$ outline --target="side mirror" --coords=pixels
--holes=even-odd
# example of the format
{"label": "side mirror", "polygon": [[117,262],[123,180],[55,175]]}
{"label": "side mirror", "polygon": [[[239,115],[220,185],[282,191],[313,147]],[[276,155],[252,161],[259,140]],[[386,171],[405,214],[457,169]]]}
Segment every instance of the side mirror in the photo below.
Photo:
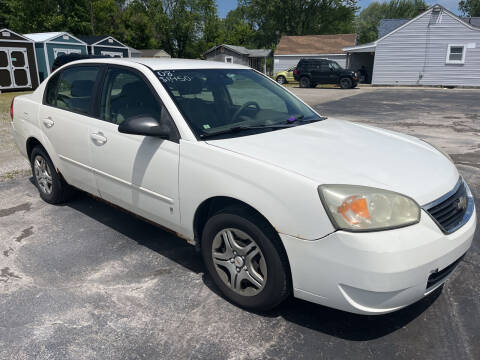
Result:
{"label": "side mirror", "polygon": [[146,115],[140,115],[127,119],[121,123],[118,127],[118,131],[121,133],[132,134],[136,135],[153,136],[158,137],[164,139],[169,139],[172,130],[170,124],[166,122],[161,122],[150,116]]}

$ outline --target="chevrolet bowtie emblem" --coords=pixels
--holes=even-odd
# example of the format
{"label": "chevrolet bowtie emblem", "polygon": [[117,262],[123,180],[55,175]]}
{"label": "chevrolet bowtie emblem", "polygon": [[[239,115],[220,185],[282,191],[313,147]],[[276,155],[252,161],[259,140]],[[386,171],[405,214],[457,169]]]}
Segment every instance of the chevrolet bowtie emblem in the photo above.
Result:
{"label": "chevrolet bowtie emblem", "polygon": [[467,206],[467,198],[466,196],[462,196],[457,200],[456,205],[458,210],[465,210]]}

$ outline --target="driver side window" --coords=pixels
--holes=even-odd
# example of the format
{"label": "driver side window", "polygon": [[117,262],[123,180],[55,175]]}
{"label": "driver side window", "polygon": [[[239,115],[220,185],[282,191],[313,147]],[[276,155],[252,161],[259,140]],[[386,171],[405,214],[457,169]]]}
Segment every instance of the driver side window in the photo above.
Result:
{"label": "driver side window", "polygon": [[100,118],[106,121],[119,125],[125,120],[129,118],[143,115],[152,117],[160,121],[162,113],[162,107],[159,103],[144,79],[134,72],[120,68],[109,68],[107,72],[103,88],[100,109]]}

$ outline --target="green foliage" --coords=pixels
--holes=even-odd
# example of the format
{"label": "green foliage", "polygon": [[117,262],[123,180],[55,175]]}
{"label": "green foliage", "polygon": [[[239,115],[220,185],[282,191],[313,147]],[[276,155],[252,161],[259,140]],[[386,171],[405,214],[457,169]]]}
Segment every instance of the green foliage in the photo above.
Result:
{"label": "green foliage", "polygon": [[357,0],[240,0],[237,8],[229,12],[225,19],[218,18],[216,0],[0,0],[0,23],[19,33],[54,31],[67,31],[75,35],[108,34],[131,46],[139,49],[150,48],[162,48],[175,57],[197,58],[213,46],[224,43],[249,47],[261,47],[274,48],[282,34],[293,35],[349,33],[354,31],[354,20]]}
{"label": "green foliage", "polygon": [[392,0],[388,2],[373,2],[368,7],[361,11],[356,21],[357,32],[358,36],[358,43],[361,44],[371,42],[376,40],[378,36],[378,32],[377,29],[381,19],[393,18],[412,18],[418,15],[423,10],[427,8],[426,3],[422,0]]}
{"label": "green foliage", "polygon": [[354,20],[356,8],[356,0],[240,0],[240,4],[245,7],[247,17],[251,22],[253,29],[256,29],[255,36],[255,41],[258,46],[262,45],[268,47],[275,46],[281,35],[295,35],[328,34],[349,33],[354,32]]}
{"label": "green foliage", "polygon": [[472,17],[476,17],[480,16],[480,0],[461,0],[459,3],[459,9],[462,13],[465,16]]}

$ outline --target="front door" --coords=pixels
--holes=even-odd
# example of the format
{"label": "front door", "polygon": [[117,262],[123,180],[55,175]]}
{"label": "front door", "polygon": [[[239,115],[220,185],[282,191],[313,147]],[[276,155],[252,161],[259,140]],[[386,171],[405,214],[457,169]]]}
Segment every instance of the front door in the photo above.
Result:
{"label": "front door", "polygon": [[60,166],[61,172],[67,183],[97,195],[95,178],[92,171],[92,164],[90,148],[90,135],[89,130],[98,120],[91,117],[94,87],[100,72],[99,66],[89,65],[87,66],[71,66],[54,75],[47,84],[45,102],[40,108],[39,120],[42,131],[60,159]]}
{"label": "front door", "polygon": [[170,228],[178,226],[180,217],[178,203],[178,185],[179,143],[150,136],[131,135],[118,132],[118,124],[131,117],[145,115],[159,119],[163,116],[170,116],[147,80],[139,72],[123,67],[110,67],[107,71],[100,101],[99,118],[105,121],[99,121],[91,130],[90,146],[92,150],[94,172],[101,198],[125,208],[155,222]]}

